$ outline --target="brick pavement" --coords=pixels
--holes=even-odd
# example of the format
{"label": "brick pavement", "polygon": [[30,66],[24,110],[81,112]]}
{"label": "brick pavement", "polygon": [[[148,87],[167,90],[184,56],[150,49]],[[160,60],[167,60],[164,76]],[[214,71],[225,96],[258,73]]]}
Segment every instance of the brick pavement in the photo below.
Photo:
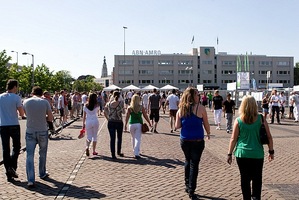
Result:
{"label": "brick pavement", "polygon": [[[123,152],[126,157],[115,160],[110,159],[109,136],[105,119],[100,117],[101,130],[99,134],[97,151],[99,152],[99,156],[86,157],[84,151],[85,139],[77,139],[82,121],[76,121],[63,131],[60,137],[50,140],[47,165],[50,176],[47,180],[42,180],[37,177],[37,188],[29,190],[26,186],[25,154],[20,155],[18,172],[20,177],[15,183],[6,183],[3,165],[0,169],[0,199],[109,199],[188,199],[184,191],[183,174],[184,157],[179,145],[179,132],[169,133],[168,117],[163,115],[158,127],[159,134],[149,133],[143,134],[141,148],[142,160],[134,160],[129,133],[124,133],[123,140]],[[263,199],[299,199],[298,155],[299,149],[298,145],[299,139],[298,124],[286,120],[280,125],[270,125],[271,131],[274,138],[275,160],[269,163],[265,160],[262,193]],[[226,162],[226,156],[230,135],[223,130],[215,130],[215,126],[211,125],[212,138],[208,141],[202,157],[196,194],[202,195],[198,199],[241,199],[239,173],[235,160],[230,167]],[[213,124],[212,112],[208,112],[210,124]],[[35,161],[36,168],[38,162],[37,158],[38,154],[36,150]],[[222,125],[226,124],[223,118]]]}

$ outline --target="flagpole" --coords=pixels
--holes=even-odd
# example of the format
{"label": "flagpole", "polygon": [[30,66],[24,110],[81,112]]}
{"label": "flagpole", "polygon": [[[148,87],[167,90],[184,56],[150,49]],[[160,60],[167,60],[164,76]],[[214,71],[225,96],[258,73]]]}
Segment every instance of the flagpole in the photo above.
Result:
{"label": "flagpole", "polygon": [[218,39],[218,35],[217,38],[217,54],[219,53],[218,46],[219,42]]}

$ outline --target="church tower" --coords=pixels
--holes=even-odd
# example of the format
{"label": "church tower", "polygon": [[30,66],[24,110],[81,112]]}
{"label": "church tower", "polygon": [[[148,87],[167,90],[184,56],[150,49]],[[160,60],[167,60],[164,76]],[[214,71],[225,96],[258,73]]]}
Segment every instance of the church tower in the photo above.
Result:
{"label": "church tower", "polygon": [[101,78],[107,77],[108,76],[107,69],[106,59],[104,55],[104,62],[102,68]]}

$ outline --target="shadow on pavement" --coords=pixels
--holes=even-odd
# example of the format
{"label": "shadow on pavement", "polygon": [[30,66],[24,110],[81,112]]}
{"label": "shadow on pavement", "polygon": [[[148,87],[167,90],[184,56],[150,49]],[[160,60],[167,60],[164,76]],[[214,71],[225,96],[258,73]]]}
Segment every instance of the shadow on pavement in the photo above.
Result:
{"label": "shadow on pavement", "polygon": [[25,188],[33,192],[41,194],[45,196],[47,196],[55,198],[59,195],[64,195],[65,197],[69,197],[73,198],[80,199],[84,197],[84,199],[91,199],[93,198],[98,199],[106,197],[107,196],[97,191],[90,189],[89,190],[90,186],[81,187],[77,187],[73,185],[68,186],[70,187],[72,191],[75,191],[75,193],[68,190],[66,190],[65,194],[62,188],[69,185],[66,184],[58,181],[57,181],[49,177],[44,180],[45,182],[49,182],[51,184],[46,184],[37,181],[35,187],[29,189],[27,186],[27,182],[23,182],[17,181],[13,182],[14,185]]}
{"label": "shadow on pavement", "polygon": [[183,166],[184,164],[185,163],[179,160],[169,159],[160,159],[142,154],[140,154],[141,156],[141,158],[137,160],[135,158],[128,156],[123,157],[126,158],[132,158],[130,159],[124,159],[119,157],[116,159],[112,159],[111,157],[103,156],[95,156],[90,158],[90,159],[95,160],[105,160],[113,162],[123,163],[128,164],[147,165],[163,166],[169,168],[176,168],[178,165]]}
{"label": "shadow on pavement", "polygon": [[228,199],[220,198],[213,197],[201,195],[197,195],[197,199],[200,200],[226,200]]}

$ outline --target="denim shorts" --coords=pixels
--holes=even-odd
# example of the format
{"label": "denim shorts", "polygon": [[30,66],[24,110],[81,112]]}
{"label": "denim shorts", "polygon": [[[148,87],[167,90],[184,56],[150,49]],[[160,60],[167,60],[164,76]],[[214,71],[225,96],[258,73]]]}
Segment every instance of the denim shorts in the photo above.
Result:
{"label": "denim shorts", "polygon": [[261,109],[263,110],[263,113],[269,113],[269,109],[265,108]]}

